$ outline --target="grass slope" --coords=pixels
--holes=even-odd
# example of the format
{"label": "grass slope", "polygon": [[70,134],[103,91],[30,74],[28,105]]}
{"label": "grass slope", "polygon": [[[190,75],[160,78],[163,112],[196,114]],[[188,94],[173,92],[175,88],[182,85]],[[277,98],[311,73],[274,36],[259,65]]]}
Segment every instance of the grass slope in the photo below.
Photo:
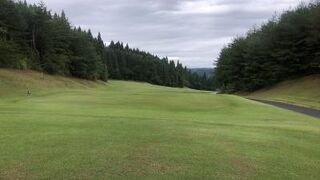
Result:
{"label": "grass slope", "polygon": [[[105,85],[58,77],[48,77],[50,81],[37,78],[41,74],[29,72],[12,72],[1,69],[1,93],[7,95],[6,89],[10,89],[12,95],[3,97],[0,102],[0,179],[316,179],[320,177],[320,120],[234,96],[217,95],[207,92],[162,87],[141,83],[113,81]],[[27,97],[20,89],[20,77],[25,79],[21,81],[26,83],[22,86],[34,87],[33,95]],[[14,80],[6,79],[11,76]],[[3,73],[12,75],[3,76]]]}
{"label": "grass slope", "polygon": [[255,92],[248,95],[250,97],[261,99],[267,99],[285,102],[304,106],[309,107],[320,109],[320,75],[314,75],[294,80],[283,82],[276,85],[270,88],[260,90]]}

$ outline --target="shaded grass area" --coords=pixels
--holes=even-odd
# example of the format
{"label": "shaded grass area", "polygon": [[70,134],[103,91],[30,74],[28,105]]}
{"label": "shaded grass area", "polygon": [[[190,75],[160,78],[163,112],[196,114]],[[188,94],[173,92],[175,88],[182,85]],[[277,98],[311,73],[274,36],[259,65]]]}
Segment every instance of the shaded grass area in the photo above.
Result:
{"label": "shaded grass area", "polygon": [[320,75],[314,75],[298,79],[284,82],[278,84],[272,87],[260,90],[250,94],[245,95],[252,98],[280,101],[294,104],[313,108],[320,109]]}
{"label": "shaded grass area", "polygon": [[[0,179],[187,179],[317,179],[320,175],[320,120],[303,115],[265,105],[234,96],[218,95],[209,92],[161,87],[142,83],[112,81],[106,84],[94,83],[84,88],[76,83],[71,86],[56,85],[55,88],[35,87],[32,95],[28,97],[22,93],[3,97],[0,101]],[[59,83],[59,78],[51,77],[53,81],[45,83]]]}

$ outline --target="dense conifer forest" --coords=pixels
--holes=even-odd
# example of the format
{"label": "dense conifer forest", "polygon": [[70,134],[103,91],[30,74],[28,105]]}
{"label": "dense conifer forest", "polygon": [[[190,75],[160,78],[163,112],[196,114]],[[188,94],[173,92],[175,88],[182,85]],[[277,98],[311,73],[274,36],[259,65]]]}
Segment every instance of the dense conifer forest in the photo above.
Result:
{"label": "dense conifer forest", "polygon": [[214,89],[211,78],[193,73],[180,63],[168,60],[167,58],[160,58],[156,56],[138,49],[133,49],[119,42],[112,42],[107,46],[104,42],[99,32],[98,37],[93,36],[90,30],[85,30],[80,27],[73,27],[63,11],[61,14],[53,13],[42,3],[35,5],[31,5],[24,1],[0,0],[0,67],[4,68],[27,69],[31,69],[48,73],[75,77],[92,80],[100,80],[107,81],[109,78],[121,80],[130,80],[147,82],[159,85],[174,87],[188,87],[196,89],[210,90]]}
{"label": "dense conifer forest", "polygon": [[207,90],[214,90],[213,79],[205,75],[201,76],[184,67],[181,63],[168,60],[168,58],[160,58],[156,56],[138,49],[131,49],[128,45],[124,45],[120,42],[115,43],[112,41],[108,47],[104,51],[105,62],[109,68],[110,78],[114,79],[129,80],[148,82],[154,84],[172,87],[182,87],[186,86],[194,89]]}
{"label": "dense conifer forest", "polygon": [[287,11],[281,15],[270,20],[259,28],[249,31],[246,36],[237,38],[230,44],[222,50],[218,59],[214,75],[218,86],[225,92],[249,91],[253,91],[264,87],[269,86],[281,81],[313,74],[320,74],[320,3],[318,1],[308,4],[302,4],[295,9]]}

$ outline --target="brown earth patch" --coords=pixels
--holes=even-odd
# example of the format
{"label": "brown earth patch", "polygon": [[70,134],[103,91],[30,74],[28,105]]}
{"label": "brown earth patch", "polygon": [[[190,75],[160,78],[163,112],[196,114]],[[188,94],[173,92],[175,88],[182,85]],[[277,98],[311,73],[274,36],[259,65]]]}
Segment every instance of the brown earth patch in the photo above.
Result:
{"label": "brown earth patch", "polygon": [[0,169],[0,180],[13,180],[28,179],[32,179],[32,175],[23,170],[19,169],[21,168],[15,167],[9,167],[11,168]]}
{"label": "brown earth patch", "polygon": [[238,157],[233,157],[231,158],[230,158],[229,162],[232,168],[234,173],[239,177],[246,179],[246,178],[254,176],[256,171],[256,165],[254,161]]}
{"label": "brown earth patch", "polygon": [[155,145],[146,145],[136,149],[132,155],[130,155],[129,160],[130,158],[130,163],[126,164],[123,168],[123,172],[124,174],[131,173],[137,173],[145,175],[162,174],[179,171],[182,168],[177,164],[173,163],[166,160],[162,160],[159,156],[159,146]]}

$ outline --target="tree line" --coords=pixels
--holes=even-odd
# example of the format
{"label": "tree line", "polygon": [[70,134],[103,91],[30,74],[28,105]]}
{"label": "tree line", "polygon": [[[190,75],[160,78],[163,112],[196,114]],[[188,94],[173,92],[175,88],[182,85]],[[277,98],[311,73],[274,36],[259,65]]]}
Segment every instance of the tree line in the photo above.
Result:
{"label": "tree line", "polygon": [[177,63],[167,58],[160,58],[156,56],[138,49],[132,49],[127,45],[120,42],[116,42],[116,43],[112,41],[106,49],[105,54],[107,60],[106,62],[109,69],[109,74],[111,79],[130,80],[148,82],[154,84],[173,87],[188,87],[196,89],[207,90],[212,90],[213,86],[209,83],[210,79],[206,77],[202,77],[183,66],[179,61]]}
{"label": "tree line", "polygon": [[52,74],[68,75],[93,80],[107,80],[107,67],[103,62],[100,54],[100,50],[105,47],[100,46],[98,39],[93,37],[90,31],[85,31],[80,28],[72,28],[63,11],[60,15],[55,13],[53,14],[48,10],[43,3],[36,5],[29,5],[25,2],[15,2],[8,0],[0,0],[0,32],[1,36],[0,47],[0,67],[27,69],[32,69],[46,72]]}
{"label": "tree line", "polygon": [[308,75],[320,73],[320,4],[318,0],[316,3],[302,4],[296,8],[285,12],[279,16],[273,18],[259,28],[251,30],[243,37],[238,37],[231,43],[222,50],[218,59],[214,73],[216,85],[223,91],[230,93],[240,91],[253,91],[264,87],[269,86],[281,81]]}
{"label": "tree line", "polygon": [[90,30],[84,30],[79,27],[73,27],[63,11],[61,14],[53,13],[42,3],[37,5],[33,4],[29,4],[25,1],[0,0],[0,67],[22,69],[31,69],[48,73],[75,77],[92,80],[100,80],[107,81],[109,77],[113,79],[141,81],[161,85],[173,87],[188,87],[198,89],[210,90],[213,89],[212,84],[208,83],[211,79],[194,74],[180,63],[168,60],[168,58],[160,58],[156,56],[138,49],[133,49],[119,42],[112,42],[107,46],[99,33],[97,37],[93,36]]}

